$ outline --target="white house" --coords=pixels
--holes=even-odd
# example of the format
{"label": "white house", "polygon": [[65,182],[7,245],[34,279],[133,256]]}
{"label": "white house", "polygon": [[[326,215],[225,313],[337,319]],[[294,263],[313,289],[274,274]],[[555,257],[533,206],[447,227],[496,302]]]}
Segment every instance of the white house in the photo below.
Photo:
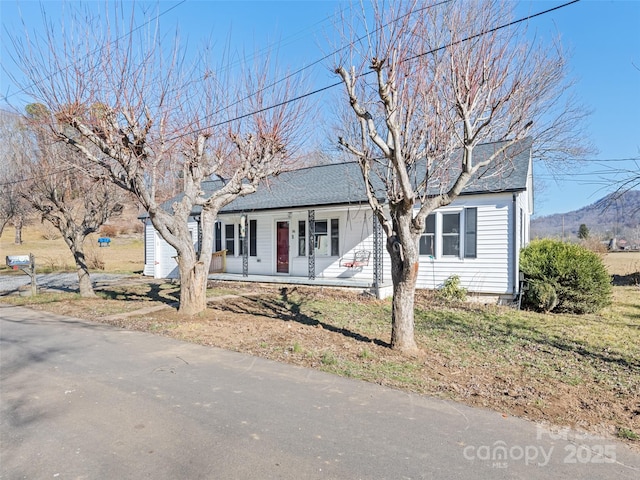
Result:
{"label": "white house", "polygon": [[[212,279],[346,286],[370,289],[383,298],[391,293],[390,260],[385,248],[384,235],[369,206],[359,165],[355,162],[309,167],[283,173],[267,182],[254,194],[237,199],[220,212],[214,234],[214,252],[226,251],[226,266],[224,272],[210,274]],[[478,173],[454,202],[430,215],[420,243],[421,258],[417,288],[438,289],[449,276],[459,275],[462,286],[473,294],[512,298],[519,287],[519,250],[529,242],[530,217],[533,211],[531,142],[527,140],[509,149],[507,158]],[[145,231],[145,263],[144,274],[158,278],[172,278],[178,276],[174,250],[160,237],[147,219]],[[475,149],[476,161],[496,150],[501,144],[484,144]],[[198,244],[198,211],[194,211],[191,224],[194,244]],[[218,180],[207,183],[204,188],[217,188]]]}

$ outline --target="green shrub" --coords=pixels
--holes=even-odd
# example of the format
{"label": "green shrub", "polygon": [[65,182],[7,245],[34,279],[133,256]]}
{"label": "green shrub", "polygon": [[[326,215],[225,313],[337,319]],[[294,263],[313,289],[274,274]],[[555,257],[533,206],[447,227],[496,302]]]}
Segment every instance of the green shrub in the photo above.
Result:
{"label": "green shrub", "polygon": [[529,287],[524,294],[524,305],[536,310],[576,313],[594,313],[611,303],[612,290],[611,279],[600,257],[582,246],[549,239],[535,240],[522,250],[520,256],[520,268],[529,282]]}
{"label": "green shrub", "polygon": [[547,312],[551,311],[558,305],[558,297],[555,286],[542,280],[531,280],[528,285],[527,298],[527,304],[531,305],[536,310]]}
{"label": "green shrub", "polygon": [[467,294],[467,290],[460,286],[460,279],[458,275],[452,275],[447,278],[440,289],[438,293],[441,298],[447,301],[465,301]]}

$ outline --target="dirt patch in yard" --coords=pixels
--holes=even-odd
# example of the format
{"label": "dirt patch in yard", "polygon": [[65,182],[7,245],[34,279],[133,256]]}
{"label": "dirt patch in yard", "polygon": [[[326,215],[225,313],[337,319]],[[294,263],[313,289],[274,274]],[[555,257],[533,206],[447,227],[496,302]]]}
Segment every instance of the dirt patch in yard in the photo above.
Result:
{"label": "dirt patch in yard", "polygon": [[[392,387],[453,400],[560,427],[567,426],[606,438],[617,438],[640,450],[640,357],[638,344],[640,300],[634,301],[634,293],[617,286],[621,304],[629,304],[635,315],[565,316],[540,315],[499,307],[468,304],[442,304],[427,293],[417,293],[416,336],[422,352],[416,356],[404,356],[390,349],[390,301],[382,301],[347,290],[218,283],[211,286],[209,306],[206,312],[191,318],[178,315],[174,305],[177,286],[151,286],[154,301],[147,301],[141,285],[135,286],[136,291],[127,293],[127,287],[110,287],[103,290],[101,299],[89,300],[75,298],[40,304],[33,307],[111,324],[123,328],[150,332],[204,345],[214,346],[373,382]],[[604,345],[597,344],[602,336],[598,328],[617,338]]]}

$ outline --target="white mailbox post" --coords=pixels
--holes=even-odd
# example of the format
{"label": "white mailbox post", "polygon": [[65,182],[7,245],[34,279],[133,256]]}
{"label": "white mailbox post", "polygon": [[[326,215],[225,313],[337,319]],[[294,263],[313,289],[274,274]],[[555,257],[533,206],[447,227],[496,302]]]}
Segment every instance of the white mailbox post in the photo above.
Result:
{"label": "white mailbox post", "polygon": [[6,256],[6,265],[14,269],[20,268],[23,272],[30,276],[31,280],[31,295],[35,296],[37,293],[36,274],[35,259],[33,253],[28,255],[14,255]]}

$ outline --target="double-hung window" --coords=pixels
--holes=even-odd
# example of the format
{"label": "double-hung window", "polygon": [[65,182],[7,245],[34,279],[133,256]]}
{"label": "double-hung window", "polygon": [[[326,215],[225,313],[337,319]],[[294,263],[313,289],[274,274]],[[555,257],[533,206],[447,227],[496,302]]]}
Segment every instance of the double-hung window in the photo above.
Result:
{"label": "double-hung window", "polygon": [[[456,212],[434,213],[427,217],[424,231],[419,240],[419,255],[436,257],[436,251],[439,257],[477,258],[477,207],[472,207]],[[461,241],[464,246],[461,252]],[[439,215],[439,225],[436,220]]]}
{"label": "double-hung window", "polygon": [[315,255],[320,255],[329,256],[329,245],[328,228],[328,224],[326,220],[322,220],[318,221],[315,221],[315,236],[314,243]]}
{"label": "double-hung window", "polygon": [[435,256],[435,214],[431,214],[426,218],[425,225],[425,229],[423,233],[420,238],[419,245],[419,254],[424,255]]}
{"label": "double-hung window", "polygon": [[[319,220],[315,221],[314,242],[314,247],[315,255],[322,256],[339,256],[339,219],[331,219],[329,220]],[[305,239],[306,237],[303,222],[299,222],[299,254],[304,256],[305,248]]]}
{"label": "double-hung window", "polygon": [[442,213],[442,256],[454,256],[459,257],[460,252],[459,248],[460,242],[460,213]]}
{"label": "double-hung window", "polygon": [[235,224],[225,224],[225,246],[228,255],[235,255]]}
{"label": "double-hung window", "polygon": [[239,242],[239,255],[244,255],[245,249],[245,245],[248,237],[248,254],[253,257],[257,256],[257,220],[253,220],[249,220],[247,226],[245,230],[245,234],[246,235],[242,236],[241,231],[241,225],[238,226],[239,236],[238,234]]}
{"label": "double-hung window", "polygon": [[298,222],[298,256],[306,256],[306,221],[302,220]]}

